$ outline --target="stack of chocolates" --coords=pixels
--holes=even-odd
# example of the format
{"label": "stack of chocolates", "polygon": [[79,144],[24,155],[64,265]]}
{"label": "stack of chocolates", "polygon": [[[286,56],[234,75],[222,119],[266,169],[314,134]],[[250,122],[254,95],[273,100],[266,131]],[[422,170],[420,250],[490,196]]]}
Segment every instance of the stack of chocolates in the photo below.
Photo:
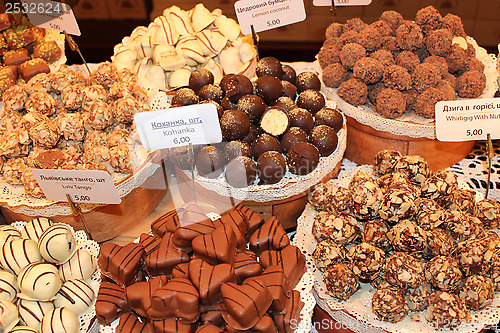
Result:
{"label": "stack of chocolates", "polygon": [[19,77],[26,82],[38,73],[50,73],[50,65],[62,58],[63,52],[56,41],[55,35],[61,35],[57,32],[38,27],[34,27],[29,21],[28,17],[20,11],[15,13],[4,13],[0,14],[0,56],[3,60],[0,69],[0,96],[6,90],[17,83]]}
{"label": "stack of chocolates", "polygon": [[396,150],[388,150],[377,153],[373,170],[374,176],[359,170],[352,175],[348,187],[334,186],[330,183],[317,185],[309,197],[310,204],[318,211],[312,226],[312,233],[318,243],[312,255],[318,269],[324,272],[324,281],[329,294],[338,300],[348,300],[360,287],[360,283],[371,283],[376,289],[372,301],[372,310],[381,321],[400,322],[411,312],[425,311],[425,318],[432,326],[452,328],[458,326],[468,317],[467,310],[481,310],[493,303],[494,291],[500,291],[500,237],[490,228],[498,226],[500,219],[500,205],[496,200],[483,199],[476,202],[474,191],[460,188],[455,174],[450,170],[430,171],[425,160],[418,156],[403,156]]}
{"label": "stack of chocolates", "polygon": [[99,65],[88,78],[64,65],[56,72],[38,74],[25,83],[16,84],[5,91],[2,98],[4,108],[0,120],[0,162],[3,180],[12,185],[23,185],[25,192],[34,197],[44,196],[32,173],[32,168],[51,169],[68,169],[101,170],[113,173],[130,173],[139,164],[133,152],[135,142],[133,134],[135,129],[133,123],[134,113],[150,111],[146,91],[137,82],[136,76],[127,70],[118,71],[113,64],[107,62]]}
{"label": "stack of chocolates", "polygon": [[[214,104],[218,110],[223,142],[213,146],[197,147],[196,166],[199,176],[215,179],[223,174],[228,184],[235,187],[245,187],[255,184],[274,184],[280,182],[288,171],[295,175],[305,175],[311,173],[317,166],[321,157],[329,156],[336,150],[338,142],[338,131],[344,127],[342,114],[337,110],[325,107],[326,101],[320,91],[321,84],[317,74],[310,72],[296,73],[292,66],[281,64],[277,58],[265,57],[258,61],[256,69],[257,79],[253,83],[246,76],[235,74],[224,76],[219,85],[214,84],[214,76],[204,68],[195,69],[189,78],[189,87],[178,90],[172,98],[172,107],[206,103]],[[187,148],[174,148],[169,151],[171,161],[182,170],[190,167],[187,161]]]}
{"label": "stack of chocolates", "polygon": [[152,223],[152,234],[142,234],[138,242],[120,246],[109,242],[102,246],[99,261],[102,275],[106,277],[101,284],[95,307],[99,322],[103,325],[109,325],[118,319],[117,331],[130,333],[139,332],[239,332],[244,331],[277,332],[292,332],[297,326],[302,305],[299,292],[294,289],[305,271],[305,257],[298,248],[290,244],[290,240],[277,219],[273,217],[266,221],[249,209],[240,205],[234,207],[216,220],[209,219],[197,205],[191,204],[182,209],[171,211]]}

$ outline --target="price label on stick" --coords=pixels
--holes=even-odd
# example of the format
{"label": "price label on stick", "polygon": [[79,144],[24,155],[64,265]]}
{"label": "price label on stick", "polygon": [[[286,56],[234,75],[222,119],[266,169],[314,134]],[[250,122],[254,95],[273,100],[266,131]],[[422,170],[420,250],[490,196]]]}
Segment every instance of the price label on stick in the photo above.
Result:
{"label": "price label on stick", "polygon": [[264,0],[260,1],[250,0],[239,0],[234,5],[238,21],[243,34],[251,34],[251,26],[253,25],[255,32],[259,32],[299,22],[305,20],[306,14],[303,0]]}
{"label": "price label on stick", "polygon": [[437,139],[441,141],[457,141],[486,140],[488,132],[492,139],[500,139],[500,98],[491,98],[489,99],[460,100],[454,101],[442,101],[437,103],[435,108],[436,132]]}
{"label": "price label on stick", "polygon": [[155,111],[144,112],[135,114],[134,118],[137,130],[142,144],[145,148],[150,150],[177,147],[181,146],[217,143],[222,141],[222,135],[217,114],[217,110],[215,105],[209,103],[205,104],[200,104]]}
{"label": "price label on stick", "polygon": [[70,34],[80,36],[81,34],[79,27],[71,7],[67,4],[48,0],[21,0],[19,10],[28,15],[31,23],[36,26],[61,32],[65,31]]}
{"label": "price label on stick", "polygon": [[[371,4],[372,0],[334,0],[335,7],[336,6],[352,6],[363,5],[367,5]],[[331,6],[331,1],[333,0],[313,0],[313,5],[316,6]]]}
{"label": "price label on stick", "polygon": [[68,170],[46,169],[33,169],[33,174],[48,200],[57,201],[67,201],[66,194],[69,194],[73,202],[78,203],[117,204],[119,204],[121,200],[110,174],[104,171],[90,170]]}

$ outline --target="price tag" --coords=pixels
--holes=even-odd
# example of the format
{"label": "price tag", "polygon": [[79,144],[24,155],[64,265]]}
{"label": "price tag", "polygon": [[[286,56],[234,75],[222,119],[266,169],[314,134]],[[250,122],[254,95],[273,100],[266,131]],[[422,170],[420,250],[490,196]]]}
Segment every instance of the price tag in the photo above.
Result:
{"label": "price tag", "polygon": [[47,169],[33,169],[33,174],[48,200],[57,201],[67,201],[66,194],[69,194],[74,203],[120,204],[121,200],[110,174],[104,171],[90,170],[69,170]]}
{"label": "price tag", "polygon": [[192,145],[217,143],[222,141],[222,135],[215,105],[208,103],[173,108],[162,110],[137,113],[134,118],[137,130],[143,146],[147,149],[151,150],[185,146],[191,143]]}
{"label": "price tag", "polygon": [[439,141],[457,141],[486,140],[488,132],[492,139],[500,139],[500,98],[491,98],[489,99],[459,100],[455,101],[442,101],[437,103],[435,108],[436,130],[436,136]]}
{"label": "price tag", "polygon": [[[335,6],[350,6],[363,5],[367,5],[371,4],[372,0],[334,0]],[[331,6],[331,0],[313,0],[313,5],[318,6]]]}
{"label": "price tag", "polygon": [[22,12],[27,14],[32,24],[42,28],[55,30],[60,32],[65,31],[70,34],[79,36],[81,35],[79,27],[71,7],[67,4],[48,0],[21,0],[22,3],[20,9]]}
{"label": "price tag", "polygon": [[240,25],[243,34],[251,34],[251,25],[253,25],[255,32],[263,31],[299,22],[305,20],[306,14],[303,0],[263,0],[259,1],[251,0],[239,0],[234,5],[238,21]]}

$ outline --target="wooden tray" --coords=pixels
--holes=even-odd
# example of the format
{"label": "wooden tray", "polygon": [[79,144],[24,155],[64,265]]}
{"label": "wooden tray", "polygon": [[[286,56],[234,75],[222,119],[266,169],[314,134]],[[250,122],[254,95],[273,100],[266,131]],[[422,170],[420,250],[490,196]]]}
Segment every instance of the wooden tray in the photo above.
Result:
{"label": "wooden tray", "polygon": [[427,162],[431,170],[434,171],[450,167],[469,155],[475,145],[476,141],[454,142],[443,142],[436,139],[420,138],[414,138],[395,135],[388,132],[379,131],[369,126],[360,123],[352,117],[346,116],[348,132],[347,139],[347,148],[344,156],[351,161],[361,165],[368,164],[373,164],[375,155],[381,150],[390,149],[394,149],[398,150],[404,155],[418,155],[424,158]]}

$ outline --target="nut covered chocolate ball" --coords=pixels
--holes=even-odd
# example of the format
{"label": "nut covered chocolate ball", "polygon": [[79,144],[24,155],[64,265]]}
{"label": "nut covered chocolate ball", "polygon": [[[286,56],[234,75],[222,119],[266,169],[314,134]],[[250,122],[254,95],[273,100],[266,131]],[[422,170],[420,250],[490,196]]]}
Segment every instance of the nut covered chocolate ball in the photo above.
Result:
{"label": "nut covered chocolate ball", "polygon": [[283,91],[283,87],[281,83],[281,80],[273,76],[269,75],[265,75],[258,78],[255,83],[255,90],[256,94],[264,100],[267,104],[271,104],[282,95]]}
{"label": "nut covered chocolate ball", "polygon": [[309,142],[316,146],[320,152],[321,156],[327,156],[334,152],[337,147],[338,141],[337,135],[334,129],[326,125],[318,125],[312,129],[309,138]]}
{"label": "nut covered chocolate ball", "polygon": [[206,85],[215,83],[214,82],[214,76],[211,71],[205,68],[201,67],[197,68],[191,72],[188,83],[189,88],[190,88],[196,93],[198,93],[201,88]]}
{"label": "nut covered chocolate ball", "polygon": [[182,106],[197,104],[199,100],[199,98],[193,90],[189,88],[182,88],[178,90],[177,90],[172,98],[171,104],[173,105]]}
{"label": "nut covered chocolate ball", "polygon": [[257,167],[259,174],[260,179],[265,183],[269,184],[273,184],[277,183],[284,177],[286,170],[286,163],[284,158],[282,154],[276,151],[267,151],[260,156],[257,162]]}
{"label": "nut covered chocolate ball", "polygon": [[250,121],[254,123],[259,121],[260,118],[266,109],[267,105],[261,97],[252,94],[248,94],[241,97],[237,104],[237,109],[244,112],[248,117]]}
{"label": "nut covered chocolate ball", "polygon": [[318,164],[320,155],[319,150],[313,144],[306,142],[299,142],[292,146],[287,154],[287,164],[289,169],[293,174],[300,175],[304,175],[308,174],[314,170]]}
{"label": "nut covered chocolate ball", "polygon": [[201,149],[197,155],[196,160],[196,167],[200,175],[209,178],[215,178],[219,176],[222,172],[225,165],[224,156],[220,150],[213,146],[206,146]]}
{"label": "nut covered chocolate ball", "polygon": [[318,111],[315,115],[315,126],[322,125],[326,125],[334,129],[335,132],[338,132],[343,126],[343,118],[341,112],[337,109],[333,109],[328,107],[324,107]]}
{"label": "nut covered chocolate ball", "polygon": [[256,165],[254,161],[250,158],[245,156],[241,156],[234,159],[226,166],[225,177],[228,184],[234,187],[240,188],[245,187],[253,183],[256,177]]}
{"label": "nut covered chocolate ball", "polygon": [[248,117],[243,111],[237,110],[226,110],[220,120],[220,124],[222,133],[225,138],[231,141],[244,139],[248,135],[250,128],[250,122]]}

